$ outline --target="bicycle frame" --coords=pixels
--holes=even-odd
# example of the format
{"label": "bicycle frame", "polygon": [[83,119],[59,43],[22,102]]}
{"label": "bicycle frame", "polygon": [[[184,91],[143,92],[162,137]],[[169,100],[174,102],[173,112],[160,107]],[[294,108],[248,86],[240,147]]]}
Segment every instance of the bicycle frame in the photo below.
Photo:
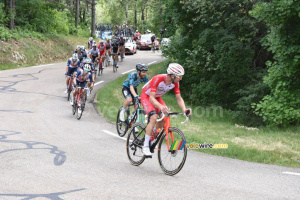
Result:
{"label": "bicycle frame", "polygon": [[[167,115],[166,117],[163,113],[162,120],[158,120],[160,121],[164,120],[165,122],[164,126],[160,133],[155,137],[157,138],[155,142],[150,146],[150,151],[152,152],[162,136],[164,132],[166,133],[166,137],[165,138],[167,142],[167,147],[169,152],[170,150],[169,133],[169,128],[171,127],[170,116],[171,115],[175,115],[179,114],[184,115],[186,114],[182,113],[173,112],[168,114]],[[170,132],[170,136],[172,141],[171,146],[174,142],[174,139],[173,134],[174,133]],[[186,119],[183,123],[182,121],[181,124],[185,124],[188,120],[188,118],[186,115]]]}
{"label": "bicycle frame", "polygon": [[[130,126],[134,119],[138,119],[135,121],[136,123],[140,122],[139,119],[140,121],[140,116],[141,116],[141,120],[142,124],[144,121],[143,116],[144,115],[140,115],[140,111],[142,110],[140,104],[140,102],[138,102],[138,109],[137,107],[136,111],[132,111],[135,112],[135,113],[132,119],[129,121],[127,117],[127,121]],[[134,106],[134,104],[131,104],[127,106],[128,111],[130,106]]]}
{"label": "bicycle frame", "polygon": [[[79,90],[77,95],[76,96],[76,105],[77,105],[79,100],[82,94],[84,97],[83,93],[84,95],[83,91],[84,93],[84,88],[80,87],[76,88]],[[83,103],[83,98],[82,101]]]}

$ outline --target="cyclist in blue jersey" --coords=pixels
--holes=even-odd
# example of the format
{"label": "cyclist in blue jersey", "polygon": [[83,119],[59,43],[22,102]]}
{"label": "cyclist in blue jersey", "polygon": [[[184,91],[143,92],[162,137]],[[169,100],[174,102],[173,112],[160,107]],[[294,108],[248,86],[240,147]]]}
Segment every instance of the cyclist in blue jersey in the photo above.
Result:
{"label": "cyclist in blue jersey", "polygon": [[[75,73],[75,78],[73,79],[75,87],[74,87],[75,89],[73,93],[73,96],[70,101],[70,104],[73,105],[74,99],[76,96],[78,92],[78,86],[82,88],[85,88],[89,80],[90,84],[90,87],[93,88],[94,84],[92,77],[91,70],[91,66],[89,64],[85,64],[83,67],[83,69],[79,68],[77,71],[76,75]],[[85,96],[85,91],[83,93]]]}
{"label": "cyclist in blue jersey", "polygon": [[139,97],[137,90],[138,85],[143,82],[146,83],[148,82],[148,75],[147,77],[148,66],[144,64],[140,64],[140,63],[136,65],[136,68],[137,72],[130,73],[128,76],[128,77],[123,84],[122,92],[125,99],[126,99],[124,103],[123,102],[123,106],[121,109],[120,115],[120,119],[121,121],[125,121],[125,110],[130,103],[131,103],[133,99],[134,101],[135,106],[134,107],[136,111],[137,107],[136,101]]}
{"label": "cyclist in blue jersey", "polygon": [[78,67],[80,67],[80,60],[78,58],[78,54],[76,53],[74,53],[71,58],[68,59],[65,75],[67,76],[66,83],[66,88],[65,93],[67,93],[68,84],[70,77],[73,73],[77,71]]}

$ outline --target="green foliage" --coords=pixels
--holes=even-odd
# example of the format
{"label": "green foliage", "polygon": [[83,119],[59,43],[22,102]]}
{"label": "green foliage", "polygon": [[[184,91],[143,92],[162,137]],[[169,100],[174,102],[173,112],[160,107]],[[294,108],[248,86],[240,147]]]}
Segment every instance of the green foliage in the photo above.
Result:
{"label": "green foliage", "polygon": [[235,111],[236,119],[243,119],[243,122],[249,125],[260,124],[262,120],[254,115],[251,107],[251,103],[260,101],[269,91],[262,82],[262,72],[265,71],[265,62],[269,56],[266,50],[260,45],[259,40],[263,35],[266,30],[266,27],[248,14],[254,3],[246,0],[218,0],[184,1],[168,0],[165,5],[168,9],[164,13],[164,27],[167,28],[167,34],[174,35],[171,39],[171,43],[163,53],[184,66],[188,78],[184,78],[181,84],[181,88],[189,88],[189,90],[183,91],[183,96],[190,98],[191,103],[205,106],[214,105],[219,105],[223,107]]}
{"label": "green foliage", "polygon": [[[10,14],[5,15],[3,3],[0,2],[0,25],[2,32],[0,33],[0,37],[5,40],[8,40],[9,38],[18,39],[23,36],[26,37],[40,38],[44,37],[36,33],[41,33],[49,35],[62,34],[77,34],[77,32],[74,26],[75,26],[74,5],[69,4],[67,1],[61,1],[61,4],[58,4],[43,0],[24,0],[20,1],[15,1],[15,18],[14,20],[16,29],[9,31],[3,28],[8,26],[8,22]],[[78,30],[80,36],[89,36],[87,27],[87,25],[90,25],[89,21],[90,21],[89,15],[90,14],[86,13],[84,18],[81,18],[79,32]],[[84,7],[83,3],[80,7]],[[9,7],[5,8],[9,10]]]}
{"label": "green foliage", "polygon": [[0,2],[0,24],[4,23],[5,19],[4,5],[4,4]]}
{"label": "green foliage", "polygon": [[256,110],[256,114],[263,117],[266,122],[273,125],[281,125],[285,126],[291,124],[300,124],[300,67],[300,28],[299,24],[300,2],[298,1],[289,0],[283,1],[276,0],[267,3],[261,3],[257,4],[251,14],[258,19],[266,23],[270,28],[268,35],[262,40],[262,44],[268,48],[268,50],[274,54],[274,60],[267,62],[269,74],[265,77],[264,82],[271,88],[271,94],[264,97],[262,101],[253,105]]}

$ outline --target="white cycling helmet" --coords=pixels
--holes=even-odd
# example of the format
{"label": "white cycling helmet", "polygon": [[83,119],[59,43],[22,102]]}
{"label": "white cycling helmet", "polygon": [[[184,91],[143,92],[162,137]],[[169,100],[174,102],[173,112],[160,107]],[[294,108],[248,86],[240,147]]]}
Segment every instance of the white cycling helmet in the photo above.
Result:
{"label": "white cycling helmet", "polygon": [[139,30],[136,30],[136,34],[138,31]]}
{"label": "white cycling helmet", "polygon": [[91,70],[91,66],[89,64],[85,64],[83,67],[83,70],[89,72]]}
{"label": "white cycling helmet", "polygon": [[75,52],[72,56],[72,58],[73,62],[77,60],[78,60],[78,54],[76,53]]}
{"label": "white cycling helmet", "polygon": [[97,47],[97,44],[95,43],[93,43],[92,47]]}
{"label": "white cycling helmet", "polygon": [[185,72],[184,73],[184,69],[180,64],[176,63],[170,63],[167,69],[167,74],[173,74],[175,77],[179,76],[183,76]]}
{"label": "white cycling helmet", "polygon": [[89,41],[93,41],[93,37],[91,37],[90,36]]}
{"label": "white cycling helmet", "polygon": [[85,62],[88,64],[92,63],[92,62],[91,58],[87,58]]}

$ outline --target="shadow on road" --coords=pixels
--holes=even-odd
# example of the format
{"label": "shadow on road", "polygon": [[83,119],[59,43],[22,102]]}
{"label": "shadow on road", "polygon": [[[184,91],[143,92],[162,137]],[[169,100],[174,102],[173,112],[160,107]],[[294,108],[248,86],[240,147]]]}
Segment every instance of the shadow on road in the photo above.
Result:
{"label": "shadow on road", "polygon": [[0,196],[18,197],[22,198],[22,200],[28,200],[38,198],[42,198],[40,197],[46,198],[52,200],[62,200],[64,199],[58,196],[66,194],[70,193],[75,192],[77,192],[83,190],[85,190],[85,188],[81,188],[81,189],[72,190],[61,192],[45,194],[6,194],[0,193]]}
{"label": "shadow on road", "polygon": [[[50,150],[50,153],[55,155],[54,160],[54,165],[59,166],[63,164],[65,162],[66,158],[65,152],[58,149],[58,147],[56,146],[41,142],[31,141],[13,140],[9,140],[8,137],[19,134],[22,134],[19,132],[4,130],[0,130],[0,132],[9,133],[7,134],[0,134],[0,138],[0,143],[21,144],[22,144],[26,147],[22,148],[14,148],[1,151],[0,150],[0,155],[9,152],[23,150],[46,150],[44,149]],[[42,146],[42,147],[39,146],[43,145]]]}

